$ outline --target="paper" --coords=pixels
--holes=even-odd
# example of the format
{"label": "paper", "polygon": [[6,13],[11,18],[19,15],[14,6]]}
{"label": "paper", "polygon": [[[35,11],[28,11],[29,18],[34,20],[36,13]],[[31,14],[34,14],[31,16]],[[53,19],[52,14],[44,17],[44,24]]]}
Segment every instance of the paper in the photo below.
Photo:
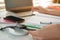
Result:
{"label": "paper", "polygon": [[49,24],[60,24],[60,17],[51,15],[39,13],[38,12],[34,12],[35,16],[30,17],[26,19],[25,24],[29,24],[34,26],[35,25],[41,25],[38,27],[42,27]]}

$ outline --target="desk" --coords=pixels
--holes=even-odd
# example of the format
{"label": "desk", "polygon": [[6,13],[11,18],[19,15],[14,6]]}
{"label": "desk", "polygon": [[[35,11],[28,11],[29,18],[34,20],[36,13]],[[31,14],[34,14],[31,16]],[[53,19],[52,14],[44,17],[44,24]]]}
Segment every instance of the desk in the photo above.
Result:
{"label": "desk", "polygon": [[[58,19],[56,19],[55,18],[53,20],[51,20],[52,18],[51,19],[47,19],[44,15],[44,18],[43,18],[40,16],[41,18],[38,17],[37,18],[41,19],[39,21],[41,20],[41,21],[53,21],[56,22],[56,20],[59,22],[58,20],[59,18]],[[21,14],[23,15],[25,15],[26,12],[23,12],[21,14],[20,13],[16,14],[17,16],[19,16],[20,18]],[[21,17],[24,18],[25,20],[29,20],[32,16],[29,16],[29,17]],[[27,13],[30,13],[30,12],[27,12]],[[10,15],[11,15],[11,12]],[[24,39],[25,40],[25,38]],[[14,15],[14,14],[13,14]],[[35,19],[34,19],[35,20]],[[37,19],[36,19],[37,20]],[[46,19],[46,20],[45,19]],[[55,20],[55,21],[54,21]],[[60,23],[59,24],[60,24]]]}
{"label": "desk", "polygon": [[[37,15],[35,16],[36,15],[32,16],[29,16],[21,17],[25,19],[25,22],[23,22],[28,24],[29,23],[37,25],[43,26],[47,24],[51,24],[49,23],[52,22],[52,24],[60,24],[60,17],[50,15],[44,14],[40,13],[42,14],[39,14],[35,12]],[[25,15],[28,14],[26,15],[31,15],[33,13],[30,11],[26,12],[23,12],[15,14],[10,12],[9,11],[7,15],[11,15],[12,13],[12,15],[20,17]],[[4,13],[5,14],[3,11],[2,15]],[[41,23],[42,21],[43,23],[44,24]],[[38,19],[39,19],[39,20],[38,21]]]}

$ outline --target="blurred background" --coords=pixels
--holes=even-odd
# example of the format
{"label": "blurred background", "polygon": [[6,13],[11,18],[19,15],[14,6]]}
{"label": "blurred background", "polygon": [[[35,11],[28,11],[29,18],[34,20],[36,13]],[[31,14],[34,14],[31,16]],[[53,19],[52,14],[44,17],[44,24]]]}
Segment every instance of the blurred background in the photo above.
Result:
{"label": "blurred background", "polygon": [[[59,8],[60,7],[60,0],[34,0],[34,3],[35,1],[40,1],[40,4],[41,6],[46,7],[48,6],[49,8],[55,8],[56,6],[58,6],[57,8]],[[5,8],[5,3],[4,2],[5,0],[0,0],[0,9],[4,9]],[[29,3],[29,1],[26,0],[27,2],[26,4],[28,4],[31,5],[31,2]],[[22,0],[21,3],[25,3]],[[38,4],[38,3],[35,4],[36,7],[36,4]],[[11,7],[11,5],[9,5]],[[30,5],[29,7],[31,7]],[[54,7],[52,7],[53,5]],[[33,1],[33,0],[30,1]],[[17,0],[18,1],[18,0]],[[17,2],[16,2],[17,3]],[[18,4],[17,5],[18,5]],[[22,4],[21,4],[22,5]]]}

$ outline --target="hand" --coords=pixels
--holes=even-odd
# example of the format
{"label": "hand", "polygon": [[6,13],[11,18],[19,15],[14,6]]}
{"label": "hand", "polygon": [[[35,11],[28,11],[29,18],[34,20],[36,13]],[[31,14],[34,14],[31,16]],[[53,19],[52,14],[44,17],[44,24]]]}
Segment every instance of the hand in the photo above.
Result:
{"label": "hand", "polygon": [[33,38],[37,40],[54,40],[59,39],[60,40],[60,24],[50,24],[52,25],[48,25],[41,29],[42,30],[33,31],[29,31],[30,34],[32,34]]}
{"label": "hand", "polygon": [[56,16],[60,16],[60,9],[59,11],[54,9],[46,9],[42,7],[38,6],[39,7],[32,7],[32,11],[38,11],[36,12],[47,14]]}
{"label": "hand", "polygon": [[38,6],[39,7],[32,7],[32,11],[38,11],[40,13],[45,13],[47,10],[42,7]]}

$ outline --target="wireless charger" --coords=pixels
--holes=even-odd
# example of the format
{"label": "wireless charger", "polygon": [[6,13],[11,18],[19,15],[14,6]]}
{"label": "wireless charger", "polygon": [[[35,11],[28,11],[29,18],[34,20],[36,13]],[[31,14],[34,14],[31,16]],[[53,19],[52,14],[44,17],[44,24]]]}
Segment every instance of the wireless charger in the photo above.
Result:
{"label": "wireless charger", "polygon": [[28,34],[28,31],[24,29],[17,29],[7,28],[4,30],[10,34],[18,36],[23,36]]}

